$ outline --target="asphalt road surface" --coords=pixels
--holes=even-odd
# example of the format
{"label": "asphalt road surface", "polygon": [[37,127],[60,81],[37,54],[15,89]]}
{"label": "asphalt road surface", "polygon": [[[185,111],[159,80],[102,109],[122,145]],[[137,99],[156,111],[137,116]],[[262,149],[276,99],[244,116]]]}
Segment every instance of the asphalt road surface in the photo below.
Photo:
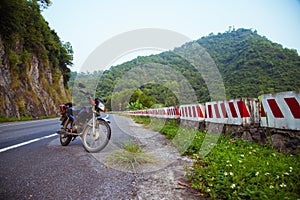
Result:
{"label": "asphalt road surface", "polygon": [[[135,197],[135,192],[132,184],[135,175],[108,168],[96,160],[89,153],[84,150],[80,138],[72,142],[66,147],[61,146],[59,142],[58,135],[53,135],[59,128],[60,123],[58,119],[51,119],[49,120],[41,120],[35,121],[0,124],[0,154],[0,199],[130,199]],[[22,146],[17,146],[29,141],[33,142]],[[6,150],[9,147],[13,147],[17,147]],[[33,139],[40,139],[36,141]]]}
{"label": "asphalt road surface", "polygon": [[[64,147],[60,145],[59,136],[55,133],[60,127],[60,121],[56,119],[39,120],[26,122],[4,123],[0,124],[0,199],[110,199],[194,199],[195,195],[184,187],[180,187],[176,181],[183,176],[182,161],[180,157],[169,143],[160,134],[144,129],[129,119],[117,116],[110,116],[112,132],[112,138],[107,147],[100,153],[92,154],[85,151],[79,138],[69,144],[69,146]],[[160,162],[156,163],[157,170],[153,170],[153,166],[142,166],[143,172],[137,173],[123,169],[121,165],[116,168],[108,166],[103,157],[118,148],[126,141],[138,139],[145,148],[159,156]],[[141,139],[138,135],[142,135]],[[144,172],[147,168],[148,172]]]}

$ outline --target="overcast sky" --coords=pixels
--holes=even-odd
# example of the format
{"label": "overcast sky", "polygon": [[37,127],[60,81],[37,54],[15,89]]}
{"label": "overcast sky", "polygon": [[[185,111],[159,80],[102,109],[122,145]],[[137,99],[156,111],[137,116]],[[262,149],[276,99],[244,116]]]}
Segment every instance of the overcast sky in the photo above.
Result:
{"label": "overcast sky", "polygon": [[300,53],[300,0],[294,0],[188,0],[126,0],[51,0],[52,5],[41,13],[49,23],[50,27],[56,31],[62,41],[71,43],[74,51],[74,57],[72,71],[79,70],[87,58],[97,47],[113,37],[128,31],[144,28],[155,28],[171,30],[184,35],[190,39],[195,40],[212,33],[216,34],[225,32],[233,25],[235,29],[242,28],[250,28],[257,30],[258,34],[265,36],[272,41],[281,44],[285,47],[295,49]]}

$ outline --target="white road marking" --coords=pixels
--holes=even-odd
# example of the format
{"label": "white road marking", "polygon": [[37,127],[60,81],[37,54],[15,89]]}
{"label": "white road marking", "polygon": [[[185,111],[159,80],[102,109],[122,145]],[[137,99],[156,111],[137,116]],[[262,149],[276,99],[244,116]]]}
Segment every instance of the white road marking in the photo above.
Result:
{"label": "white road marking", "polygon": [[47,136],[45,136],[31,140],[24,142],[14,145],[4,148],[0,149],[0,153],[3,152],[7,151],[11,149],[17,148],[31,143],[36,142],[40,140],[52,137],[57,136],[57,133],[52,134]]}

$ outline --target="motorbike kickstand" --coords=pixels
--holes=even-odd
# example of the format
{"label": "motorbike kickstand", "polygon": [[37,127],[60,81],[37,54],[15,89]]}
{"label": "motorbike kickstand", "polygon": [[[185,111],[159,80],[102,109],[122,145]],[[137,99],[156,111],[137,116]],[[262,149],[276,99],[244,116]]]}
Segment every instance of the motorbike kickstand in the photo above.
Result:
{"label": "motorbike kickstand", "polygon": [[75,140],[77,136],[74,136],[72,140],[73,142]]}

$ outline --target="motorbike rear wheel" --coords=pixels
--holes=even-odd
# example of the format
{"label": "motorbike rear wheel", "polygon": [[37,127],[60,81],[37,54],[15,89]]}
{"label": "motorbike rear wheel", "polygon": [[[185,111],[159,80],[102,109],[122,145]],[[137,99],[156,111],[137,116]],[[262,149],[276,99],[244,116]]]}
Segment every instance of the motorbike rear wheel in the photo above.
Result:
{"label": "motorbike rear wheel", "polygon": [[93,153],[98,152],[105,148],[109,141],[111,136],[111,129],[109,125],[106,121],[101,120],[97,120],[95,126],[95,131],[93,134],[93,127],[91,126],[87,126],[83,133],[82,138],[83,145],[85,149],[89,152]]}
{"label": "motorbike rear wheel", "polygon": [[[66,146],[69,145],[70,141],[71,143],[72,137],[73,136],[62,134],[60,136],[60,142],[62,146]],[[65,127],[66,127],[66,131],[67,131],[71,128],[72,124],[73,123],[69,121]]]}
{"label": "motorbike rear wheel", "polygon": [[70,141],[71,143],[72,136],[68,136],[68,135],[61,134],[60,137],[60,142],[62,146],[66,146],[69,145]]}

